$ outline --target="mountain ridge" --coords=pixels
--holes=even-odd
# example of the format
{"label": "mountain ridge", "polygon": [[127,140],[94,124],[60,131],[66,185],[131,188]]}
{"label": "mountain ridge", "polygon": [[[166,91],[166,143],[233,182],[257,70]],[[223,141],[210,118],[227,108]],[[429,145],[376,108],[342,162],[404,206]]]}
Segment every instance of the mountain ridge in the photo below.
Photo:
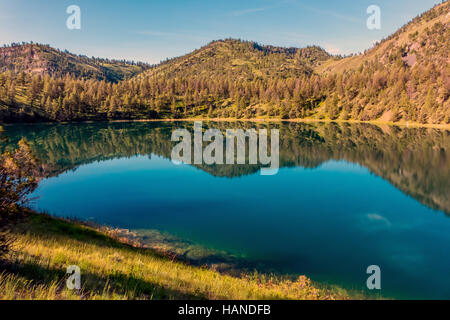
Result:
{"label": "mountain ridge", "polygon": [[[419,16],[364,54],[345,58],[333,56],[318,46],[302,48],[287,48],[260,45],[255,42],[232,39],[218,40],[181,57],[174,58],[137,72],[131,77],[126,76],[120,81],[107,81],[95,72],[95,66],[104,62],[80,59],[81,65],[75,65],[76,74],[70,74],[71,78],[42,77],[41,66],[30,65],[38,72],[20,73],[9,71],[0,75],[0,120],[7,121],[18,119],[45,119],[54,121],[103,120],[119,119],[214,118],[341,120],[376,121],[395,123],[450,124],[450,3],[445,1]],[[56,73],[65,71],[65,63]],[[29,69],[30,64],[24,64],[21,69]],[[0,71],[6,66],[0,62]]]}
{"label": "mountain ridge", "polygon": [[63,77],[69,75],[78,78],[102,80],[113,82],[117,82],[133,76],[151,66],[145,63],[111,59],[93,58],[82,55],[77,55],[64,50],[64,51],[54,48],[49,45],[34,43],[23,43],[21,44],[13,43],[8,46],[0,47],[0,72],[11,71],[15,73],[24,72],[43,76],[48,75],[56,77]]}
{"label": "mountain ridge", "polygon": [[[229,39],[215,40],[202,47],[182,56],[167,60],[155,66],[144,72],[152,76],[181,71],[188,74],[190,73],[189,68],[193,65],[199,66],[203,69],[209,68],[210,76],[218,75],[219,74],[223,75],[225,67],[232,71],[230,73],[239,78],[244,78],[250,80],[261,77],[265,74],[268,76],[279,76],[283,77],[296,76],[313,73],[315,67],[322,62],[333,57],[323,49],[317,46],[310,46],[302,48],[288,47],[280,47],[268,45],[261,45],[253,41],[245,41],[238,39],[227,38]],[[206,61],[207,57],[214,61]]]}

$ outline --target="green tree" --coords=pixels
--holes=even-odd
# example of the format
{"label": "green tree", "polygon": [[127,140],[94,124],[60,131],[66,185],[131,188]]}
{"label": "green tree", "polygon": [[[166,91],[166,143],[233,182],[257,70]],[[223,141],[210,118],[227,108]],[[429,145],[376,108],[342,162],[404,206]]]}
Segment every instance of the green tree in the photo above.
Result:
{"label": "green tree", "polygon": [[[10,224],[17,219],[20,206],[25,204],[28,200],[28,195],[36,189],[39,181],[39,164],[37,159],[33,157],[31,150],[26,140],[22,139],[19,143],[18,149],[13,152],[6,152],[0,155],[0,256],[8,250],[9,243],[7,238],[5,232]],[[0,134],[4,141],[3,131],[0,127]]]}

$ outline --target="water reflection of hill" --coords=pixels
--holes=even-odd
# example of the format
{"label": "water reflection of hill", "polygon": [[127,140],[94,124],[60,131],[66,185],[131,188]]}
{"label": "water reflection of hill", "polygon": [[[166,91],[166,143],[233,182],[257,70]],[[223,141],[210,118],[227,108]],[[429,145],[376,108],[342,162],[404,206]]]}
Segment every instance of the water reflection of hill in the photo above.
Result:
{"label": "water reflection of hill", "polygon": [[[436,129],[416,128],[409,129],[389,126],[383,127],[365,124],[346,124],[324,123],[304,124],[290,123],[288,124],[274,124],[270,126],[280,129],[280,166],[314,168],[329,160],[343,160],[360,164],[427,206],[438,209],[450,214],[450,201],[448,197],[450,190],[450,132]],[[156,155],[169,158],[174,144],[170,139],[172,131],[181,127],[192,128],[192,123],[155,123],[92,123],[61,125],[7,126],[6,130],[12,144],[24,137],[29,140],[36,154],[45,165],[46,176],[52,176],[88,163],[121,157],[129,157],[139,155]],[[196,167],[215,176],[232,178],[256,173],[260,167],[253,165],[220,165],[210,166],[202,165]],[[245,122],[247,123],[216,123],[204,124],[204,127],[212,127],[223,130],[234,128],[261,128],[269,126],[265,124]]]}

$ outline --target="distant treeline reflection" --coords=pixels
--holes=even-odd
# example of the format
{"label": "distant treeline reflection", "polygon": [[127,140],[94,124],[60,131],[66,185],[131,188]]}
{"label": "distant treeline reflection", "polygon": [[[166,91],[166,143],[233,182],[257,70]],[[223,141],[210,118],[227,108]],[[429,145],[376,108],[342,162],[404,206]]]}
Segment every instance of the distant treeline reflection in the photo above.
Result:
{"label": "distant treeline reflection", "polygon": [[[274,124],[247,122],[212,122],[203,124],[203,128],[215,128],[221,130],[240,128],[244,129],[275,128],[280,129],[280,167],[295,167],[314,168],[329,160],[344,160],[367,167],[370,171],[388,181],[397,188],[431,208],[450,214],[450,200],[448,196],[450,192],[450,131],[425,128],[403,128],[392,126],[379,126],[367,124],[309,123],[294,123]],[[185,127],[192,131],[193,122],[138,122],[132,123],[118,122],[106,123],[91,123],[47,125],[14,125],[5,127],[9,139],[8,143],[2,145],[2,149],[12,148],[23,136],[29,141],[35,154],[45,166],[45,176],[49,177],[91,162],[140,155],[154,155],[170,158],[174,143],[170,139],[173,130]],[[196,167],[214,176],[231,178],[256,173],[261,167],[257,165],[197,165]]]}

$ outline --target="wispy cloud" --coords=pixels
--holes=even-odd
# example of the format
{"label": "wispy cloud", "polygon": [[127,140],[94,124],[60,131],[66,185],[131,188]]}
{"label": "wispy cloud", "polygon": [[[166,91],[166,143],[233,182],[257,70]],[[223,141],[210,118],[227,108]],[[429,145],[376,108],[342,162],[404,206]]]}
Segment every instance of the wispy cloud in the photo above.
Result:
{"label": "wispy cloud", "polygon": [[278,8],[286,4],[290,4],[292,0],[284,0],[282,1],[277,1],[277,3],[273,5],[265,6],[261,7],[251,8],[239,10],[232,12],[232,15],[235,16],[241,16],[254,13],[261,12],[269,10]]}
{"label": "wispy cloud", "polygon": [[252,8],[236,11],[232,12],[232,15],[235,16],[240,16],[253,13],[265,11],[269,9],[274,8],[273,5],[272,7],[268,7]]}

